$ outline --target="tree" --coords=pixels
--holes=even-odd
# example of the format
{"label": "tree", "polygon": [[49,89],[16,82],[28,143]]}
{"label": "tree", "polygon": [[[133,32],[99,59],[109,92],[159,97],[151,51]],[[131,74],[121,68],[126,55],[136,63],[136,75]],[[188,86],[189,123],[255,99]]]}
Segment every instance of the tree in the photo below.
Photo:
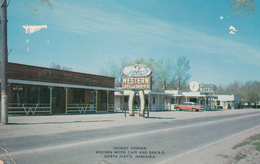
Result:
{"label": "tree", "polygon": [[175,88],[179,90],[186,90],[188,89],[188,85],[187,85],[189,78],[190,80],[191,75],[189,73],[190,67],[190,63],[185,56],[183,56],[178,58],[176,63],[173,67],[173,78],[171,82],[171,85]]}
{"label": "tree", "polygon": [[[177,60],[176,68],[172,66],[173,64],[171,60],[169,59],[165,61],[161,60],[155,60],[151,58],[147,59],[143,59],[143,58],[132,61],[131,61],[126,58],[125,58],[118,64],[115,62],[110,62],[104,67],[99,70],[102,75],[115,77],[115,87],[121,87],[121,82],[122,72],[123,68],[129,65],[140,64],[144,64],[152,70],[152,82],[153,88],[174,89],[173,85],[171,85],[174,80],[174,82],[178,81],[179,83],[180,89],[187,89],[187,83],[190,77],[190,75],[188,72],[190,68],[189,63],[189,61],[185,58],[187,57],[182,57]],[[174,76],[179,78],[175,78],[179,80],[175,80]],[[174,71],[177,69],[178,73]]]}
{"label": "tree", "polygon": [[232,95],[239,95],[240,93],[240,87],[238,83],[236,81],[235,83],[229,84],[229,85],[226,89],[226,90],[225,94]]}
{"label": "tree", "polygon": [[242,103],[256,103],[260,101],[260,82],[256,81],[252,82],[253,81],[248,81],[243,85],[241,85],[236,82],[231,84],[230,83],[228,87],[224,88],[222,86],[218,86],[217,91],[216,89],[216,94],[219,95],[226,95],[224,94],[232,95],[236,95],[240,97]]}
{"label": "tree", "polygon": [[158,71],[158,73],[157,82],[160,88],[167,89],[168,83],[170,82],[172,69],[171,62],[170,60],[165,61],[167,62],[158,61],[156,67]]}
{"label": "tree", "polygon": [[260,82],[254,81],[255,82],[250,81],[249,82],[245,82],[247,83],[241,88],[241,92],[244,93],[240,95],[243,97],[241,97],[244,102],[253,103],[258,102],[256,101],[260,101]]}
{"label": "tree", "polygon": [[169,58],[167,61],[157,60],[155,60],[151,58],[150,58],[146,60],[142,58],[142,59],[135,60],[134,63],[144,64],[152,70],[152,80],[153,88],[162,88],[166,89],[167,86],[167,82],[168,84],[170,80],[170,76],[172,71],[171,62]]}
{"label": "tree", "polygon": [[250,15],[250,13],[254,11],[255,9],[254,0],[231,0],[231,12],[235,15],[239,16],[245,19]]}
{"label": "tree", "polygon": [[107,76],[115,77],[115,87],[121,87],[121,80],[123,68],[130,64],[131,62],[126,58],[125,58],[121,60],[119,64],[118,64],[115,62],[108,62],[108,64],[104,66],[104,67],[99,70],[99,71],[102,75]]}
{"label": "tree", "polygon": [[226,90],[221,86],[218,86],[215,92],[216,92],[217,95],[225,95],[226,94]]}
{"label": "tree", "polygon": [[50,66],[50,68],[61,70],[71,71],[72,69],[72,67],[62,66],[58,64],[57,64],[54,62],[52,62]]}

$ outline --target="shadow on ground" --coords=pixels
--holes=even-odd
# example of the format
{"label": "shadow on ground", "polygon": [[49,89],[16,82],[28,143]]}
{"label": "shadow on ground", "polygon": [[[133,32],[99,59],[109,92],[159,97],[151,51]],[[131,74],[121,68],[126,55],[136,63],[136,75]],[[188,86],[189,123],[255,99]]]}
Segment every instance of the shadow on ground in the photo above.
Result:
{"label": "shadow on ground", "polygon": [[45,124],[60,124],[75,123],[84,123],[99,122],[111,122],[114,120],[96,120],[94,121],[77,121],[63,122],[47,122],[33,123],[10,123],[7,125],[30,125]]}
{"label": "shadow on ground", "polygon": [[144,118],[151,119],[175,119],[177,118],[169,117],[147,117],[149,118],[146,117]]}

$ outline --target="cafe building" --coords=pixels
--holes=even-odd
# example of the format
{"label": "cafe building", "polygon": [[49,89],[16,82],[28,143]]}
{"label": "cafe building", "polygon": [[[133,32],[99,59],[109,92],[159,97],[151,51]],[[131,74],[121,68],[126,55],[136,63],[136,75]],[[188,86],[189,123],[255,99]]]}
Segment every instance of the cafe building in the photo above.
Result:
{"label": "cafe building", "polygon": [[90,74],[68,71],[48,68],[12,63],[8,63],[7,69],[8,85],[7,92],[8,90],[8,114],[25,114],[29,115],[40,114],[61,114],[84,113],[93,113],[114,111],[114,92],[119,90],[114,88],[114,77],[110,77]]}

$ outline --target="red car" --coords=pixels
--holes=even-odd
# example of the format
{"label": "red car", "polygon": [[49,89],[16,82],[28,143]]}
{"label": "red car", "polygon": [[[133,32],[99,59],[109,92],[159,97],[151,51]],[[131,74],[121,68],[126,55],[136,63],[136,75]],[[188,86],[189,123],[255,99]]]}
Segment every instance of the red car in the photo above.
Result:
{"label": "red car", "polygon": [[175,105],[175,107],[177,111],[186,110],[190,110],[195,111],[204,110],[204,106],[200,105],[195,104],[197,103],[191,102],[184,102],[184,104],[182,105]]}

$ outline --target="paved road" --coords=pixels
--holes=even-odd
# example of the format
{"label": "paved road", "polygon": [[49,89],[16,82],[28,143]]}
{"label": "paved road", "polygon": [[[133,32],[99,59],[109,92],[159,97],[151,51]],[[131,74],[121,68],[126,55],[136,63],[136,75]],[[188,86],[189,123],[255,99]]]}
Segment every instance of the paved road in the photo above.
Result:
{"label": "paved road", "polygon": [[[0,152],[0,159],[6,162],[21,164],[46,163],[86,163],[95,164],[117,163],[121,164],[126,163],[172,163],[171,158],[181,154],[198,148],[211,143],[258,126],[260,126],[260,111],[244,113],[234,113],[226,115],[220,115],[205,117],[181,119],[175,119],[169,115],[174,113],[167,114],[162,117],[157,117],[147,118],[148,122],[139,125],[137,124],[118,126],[112,126],[105,128],[70,131],[59,133],[49,133],[37,135],[24,135],[7,138],[0,138],[0,143],[2,146]],[[110,122],[105,123],[110,125]]]}

